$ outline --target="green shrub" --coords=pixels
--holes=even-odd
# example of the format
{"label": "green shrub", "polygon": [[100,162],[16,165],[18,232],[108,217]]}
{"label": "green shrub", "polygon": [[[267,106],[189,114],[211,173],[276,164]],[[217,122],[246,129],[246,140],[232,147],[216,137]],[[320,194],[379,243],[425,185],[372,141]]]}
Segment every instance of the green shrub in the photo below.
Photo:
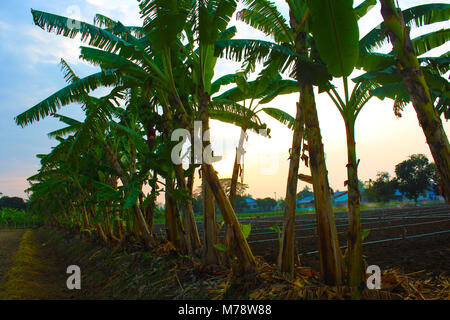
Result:
{"label": "green shrub", "polygon": [[5,209],[0,209],[0,225],[5,225],[16,224],[20,225],[27,224],[27,225],[34,224],[39,224],[42,222],[42,218],[40,215],[31,213],[23,210],[12,209],[8,208],[3,208]]}

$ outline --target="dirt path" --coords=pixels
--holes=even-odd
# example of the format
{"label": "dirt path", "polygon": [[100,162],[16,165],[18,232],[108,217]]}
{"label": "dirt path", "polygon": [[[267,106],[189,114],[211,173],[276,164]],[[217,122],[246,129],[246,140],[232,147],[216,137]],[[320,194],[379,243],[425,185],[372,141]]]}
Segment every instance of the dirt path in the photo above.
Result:
{"label": "dirt path", "polygon": [[0,283],[4,276],[11,265],[13,261],[15,255],[20,243],[20,241],[24,233],[24,230],[0,230]]}
{"label": "dirt path", "polygon": [[[74,298],[71,291],[66,288],[66,274],[63,267],[40,239],[36,232],[32,230],[28,230],[20,233],[18,232],[2,236],[9,240],[1,247],[0,254],[4,254],[10,256],[14,251],[16,252],[12,262],[8,270],[4,270],[4,275],[0,283],[0,300],[6,299],[19,300],[25,299],[30,300],[35,299],[39,300],[68,299]],[[17,241],[21,234],[20,246]],[[6,263],[3,267],[7,268]],[[4,242],[0,239],[0,243]]]}

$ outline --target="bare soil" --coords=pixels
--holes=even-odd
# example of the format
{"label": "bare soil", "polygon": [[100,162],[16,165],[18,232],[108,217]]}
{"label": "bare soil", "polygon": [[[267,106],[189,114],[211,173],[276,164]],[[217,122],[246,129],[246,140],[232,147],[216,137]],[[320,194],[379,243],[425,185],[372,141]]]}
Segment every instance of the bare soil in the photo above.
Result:
{"label": "bare soil", "polygon": [[33,230],[7,231],[0,232],[0,256],[6,257],[7,263],[0,259],[3,274],[0,284],[0,300],[40,300],[69,299],[74,298],[73,293],[66,288],[66,266],[57,259],[52,248],[47,247],[38,231]]}
{"label": "bare soil", "polygon": [[13,261],[16,252],[19,246],[24,230],[0,230],[0,282],[3,277],[11,265]]}
{"label": "bare soil", "polygon": [[[364,241],[363,252],[368,265],[376,264],[383,270],[395,267],[399,267],[406,272],[415,272],[423,270],[436,274],[445,273],[450,274],[450,231],[450,217],[440,216],[427,218],[410,216],[410,219],[388,220],[375,220],[363,223],[363,229],[370,229],[369,235]],[[303,265],[312,267],[316,270],[320,270],[320,263],[319,259],[317,239],[314,228],[309,230],[297,230],[296,235],[296,249]],[[266,241],[258,242],[261,240],[274,238],[273,234],[257,234],[249,238],[250,245],[255,255],[261,255],[269,262],[276,262],[278,247],[278,241]],[[338,227],[340,245],[346,246],[346,225]],[[256,224],[253,228],[259,230]]]}

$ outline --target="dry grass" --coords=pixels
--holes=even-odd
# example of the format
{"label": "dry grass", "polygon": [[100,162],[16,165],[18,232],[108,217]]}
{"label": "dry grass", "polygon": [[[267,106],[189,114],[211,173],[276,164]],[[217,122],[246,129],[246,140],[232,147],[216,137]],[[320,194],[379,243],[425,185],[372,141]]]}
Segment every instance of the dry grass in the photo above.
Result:
{"label": "dry grass", "polygon": [[45,299],[64,299],[67,289],[63,285],[61,275],[61,271],[45,253],[42,247],[36,239],[33,231],[29,230],[24,233],[12,265],[0,284],[0,299],[7,300],[11,300],[34,299],[38,300]]}

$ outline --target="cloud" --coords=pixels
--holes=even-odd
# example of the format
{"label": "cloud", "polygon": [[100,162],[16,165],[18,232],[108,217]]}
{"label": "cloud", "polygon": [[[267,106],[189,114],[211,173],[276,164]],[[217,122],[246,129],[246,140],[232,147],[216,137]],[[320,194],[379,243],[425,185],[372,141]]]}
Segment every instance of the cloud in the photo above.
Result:
{"label": "cloud", "polygon": [[90,11],[95,10],[102,14],[111,18],[115,20],[119,20],[126,25],[141,25],[138,2],[134,0],[130,0],[126,1],[122,0],[87,0],[87,3],[94,8],[85,8]]}
{"label": "cloud", "polygon": [[58,63],[62,57],[71,64],[77,64],[81,63],[79,56],[79,46],[82,45],[80,40],[67,38],[51,33],[45,32],[41,29],[36,27],[27,27],[23,32],[23,36],[27,38],[25,50],[28,60],[31,64],[44,63]]}
{"label": "cloud", "polygon": [[11,29],[11,25],[3,21],[0,21],[0,30],[3,31],[7,31]]}

